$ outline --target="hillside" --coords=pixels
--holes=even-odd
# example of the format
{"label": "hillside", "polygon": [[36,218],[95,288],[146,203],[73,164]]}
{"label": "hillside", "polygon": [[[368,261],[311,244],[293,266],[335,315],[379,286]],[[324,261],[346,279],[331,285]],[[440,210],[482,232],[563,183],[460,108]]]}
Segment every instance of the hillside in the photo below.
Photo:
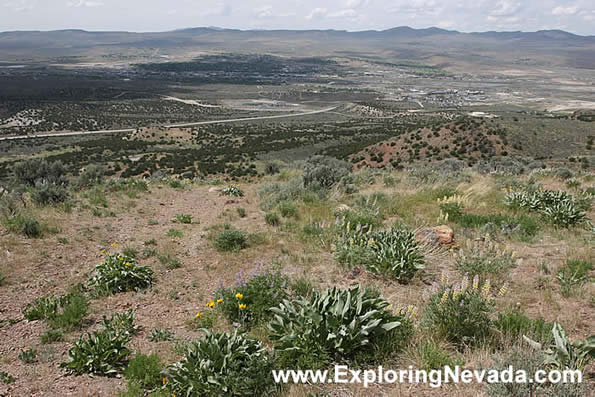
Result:
{"label": "hillside", "polygon": [[[0,395],[66,395],[83,390],[89,394],[137,396],[181,394],[189,385],[171,364],[183,360],[193,341],[204,340],[204,328],[229,335],[238,327],[252,343],[263,343],[262,355],[251,356],[244,366],[227,368],[233,376],[225,378],[210,366],[193,376],[215,376],[226,385],[238,384],[231,379],[255,379],[250,385],[266,395],[306,396],[310,393],[347,393],[353,396],[370,395],[362,385],[295,385],[276,390],[270,383],[265,358],[275,350],[275,365],[330,367],[332,363],[382,365],[386,368],[431,368],[458,364],[470,369],[542,364],[543,354],[529,347],[522,336],[549,344],[554,321],[562,325],[573,342],[594,334],[593,231],[593,175],[577,169],[535,169],[527,176],[527,166],[511,158],[505,171],[489,175],[452,161],[442,166],[394,171],[364,169],[350,174],[346,163],[314,157],[299,167],[270,167],[268,176],[230,186],[220,180],[136,179],[103,178],[95,166],[76,177],[61,175],[59,166],[50,167],[42,177],[52,181],[53,201],[44,205],[39,183],[21,196],[21,189],[1,198],[0,254],[1,370]],[[383,318],[399,319],[400,324],[388,340],[379,333],[370,337],[372,349],[353,344],[340,353],[304,333],[297,334],[298,355],[284,350],[275,335],[289,330],[266,326],[273,321],[268,308],[282,304],[281,299],[310,301],[329,288],[352,289],[354,282],[367,289],[368,299],[378,299]],[[438,390],[422,384],[407,385],[413,395],[509,396],[500,386],[473,383],[463,386],[448,384]],[[548,395],[587,395],[593,391],[593,362],[586,367],[584,385],[541,385],[538,389]],[[374,259],[385,239],[396,238],[410,249],[409,253],[382,251],[387,264],[397,260],[401,267],[387,267]],[[542,211],[523,206],[523,196],[548,197],[558,197]],[[374,385],[374,393],[394,395],[403,385]],[[88,331],[100,338],[110,336],[93,349],[84,347]],[[119,266],[116,280],[99,270],[113,261]],[[115,343],[121,343],[120,358],[99,353]],[[556,199],[570,202],[572,214],[556,209]],[[434,317],[452,298],[454,313]],[[197,355],[225,353],[225,347],[210,347]],[[439,236],[429,228],[439,225],[454,233]],[[362,234],[358,226],[374,225],[372,235]],[[461,296],[483,306],[467,306],[457,301]],[[447,293],[465,280],[461,295]],[[336,321],[351,322],[351,310]],[[133,273],[135,284],[120,284]],[[66,177],[72,187],[61,188]],[[34,184],[36,176],[21,181]],[[240,349],[234,351],[234,357],[243,357]]]}

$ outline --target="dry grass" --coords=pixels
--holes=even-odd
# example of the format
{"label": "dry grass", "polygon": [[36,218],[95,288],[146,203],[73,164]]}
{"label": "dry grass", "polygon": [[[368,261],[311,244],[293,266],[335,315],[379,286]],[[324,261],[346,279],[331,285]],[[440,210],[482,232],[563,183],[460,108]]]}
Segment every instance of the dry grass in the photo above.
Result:
{"label": "dry grass", "polygon": [[[334,208],[349,197],[337,194],[332,202],[298,203],[299,215],[295,220],[283,220],[284,225],[276,229],[266,225],[257,194],[258,184],[243,184],[245,197],[230,200],[210,190],[208,186],[191,186],[183,191],[164,186],[151,186],[151,193],[140,193],[136,200],[121,193],[108,194],[109,210],[116,212],[116,217],[96,217],[78,204],[71,213],[55,209],[36,209],[34,214],[48,224],[61,227],[58,235],[47,235],[42,239],[27,239],[0,231],[0,259],[6,280],[0,288],[0,309],[3,318],[12,321],[0,324],[0,356],[3,370],[16,377],[13,385],[0,385],[0,394],[17,395],[64,395],[75,392],[79,395],[114,395],[124,387],[121,379],[64,376],[57,364],[63,360],[71,342],[78,338],[80,331],[67,335],[66,341],[47,346],[40,345],[40,337],[46,327],[40,322],[25,322],[22,313],[23,307],[37,297],[49,294],[62,294],[75,284],[85,282],[89,273],[102,259],[101,249],[119,250],[124,246],[139,250],[139,262],[155,269],[156,285],[148,292],[119,294],[92,301],[90,311],[91,329],[98,327],[102,316],[133,308],[142,331],[133,339],[132,348],[143,353],[157,352],[167,363],[179,359],[170,342],[148,342],[147,338],[153,328],[165,328],[184,340],[198,338],[201,334],[188,324],[221,284],[232,285],[239,270],[248,271],[258,263],[281,263],[291,277],[306,277],[317,287],[346,287],[355,282],[377,288],[394,307],[413,305],[422,313],[424,305],[423,294],[444,270],[456,275],[453,258],[446,249],[427,251],[427,268],[409,284],[404,285],[366,273],[353,280],[347,277],[347,270],[336,264],[328,248],[300,238],[300,229],[311,220],[334,220]],[[522,262],[507,275],[511,290],[500,304],[500,308],[519,308],[531,316],[562,323],[572,338],[582,338],[595,333],[594,286],[591,282],[584,285],[580,294],[563,298],[555,274],[569,257],[594,261],[591,238],[585,230],[563,231],[545,228],[532,243],[524,243],[498,235],[501,242],[517,252]],[[403,182],[385,188],[378,177],[375,183],[361,187],[360,194],[385,193],[389,198],[384,224],[389,225],[396,221],[404,221],[415,227],[434,225],[439,211],[435,196],[444,184],[424,186]],[[286,395],[297,397],[330,389],[335,396],[423,396],[427,395],[482,396],[487,395],[480,385],[448,386],[442,390],[420,385],[379,385],[367,390],[360,386],[346,385],[340,387],[292,386]],[[214,226],[225,223],[260,237],[254,246],[235,253],[220,253],[214,249],[210,236]],[[470,193],[474,212],[488,212],[500,205],[495,182],[487,177],[473,175],[472,182],[456,186],[458,193]],[[416,353],[416,345],[433,336],[419,327],[412,346],[384,366],[394,368],[420,365],[420,357]],[[466,365],[470,367],[491,362],[492,350],[486,347],[463,353]],[[174,225],[185,234],[176,240],[165,236],[175,214],[191,214],[195,223]],[[44,352],[44,359],[26,366],[17,359],[19,351],[34,348]],[[159,262],[158,256],[165,253],[180,260],[181,268],[169,269]],[[155,238],[158,255],[146,258],[142,254],[145,242]],[[455,239],[480,237],[476,231],[462,231]],[[216,328],[226,330],[230,326],[221,319],[216,322]],[[245,208],[247,216],[242,218],[237,215],[237,207]],[[57,244],[56,237],[64,237],[68,243]],[[157,219],[158,225],[148,225],[148,219]],[[119,248],[110,248],[112,242],[118,242]],[[405,174],[397,174],[398,179],[405,180]]]}

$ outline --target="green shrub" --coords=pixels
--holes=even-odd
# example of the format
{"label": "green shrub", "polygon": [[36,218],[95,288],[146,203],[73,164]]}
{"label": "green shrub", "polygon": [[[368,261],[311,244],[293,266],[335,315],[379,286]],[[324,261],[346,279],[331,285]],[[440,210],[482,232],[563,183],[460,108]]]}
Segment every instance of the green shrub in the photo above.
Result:
{"label": "green shrub", "polygon": [[593,267],[592,263],[588,261],[576,260],[569,260],[557,273],[556,277],[560,284],[562,295],[566,297],[570,296],[574,293],[578,292],[584,283],[588,280],[588,276]]}
{"label": "green shrub", "polygon": [[219,251],[227,252],[234,251],[238,251],[242,249],[247,248],[247,236],[245,232],[238,230],[229,228],[224,230],[218,234],[215,238],[214,242],[215,248]]}
{"label": "green shrub", "polygon": [[135,335],[138,332],[139,328],[134,322],[135,320],[135,310],[127,310],[129,311],[114,314],[109,318],[103,315],[103,328],[108,331],[129,336]]}
{"label": "green shrub", "polygon": [[265,221],[268,225],[273,226],[279,226],[281,222],[279,217],[278,214],[273,212],[274,213],[267,213],[265,216]]}
{"label": "green shrub", "polygon": [[341,263],[351,266],[359,264],[364,265],[367,270],[377,274],[383,274],[404,283],[408,282],[418,270],[423,268],[425,261],[419,245],[415,239],[414,233],[408,230],[394,227],[387,231],[373,231],[369,226],[352,226],[349,222],[342,227],[343,233],[339,241],[336,245],[335,258]]}
{"label": "green shrub", "polygon": [[63,332],[60,330],[48,329],[41,337],[41,343],[44,344],[49,344],[55,342],[63,341],[64,337]]}
{"label": "green shrub", "polygon": [[452,284],[446,281],[434,287],[435,291],[431,295],[424,314],[424,323],[436,332],[445,336],[447,340],[460,348],[476,345],[486,341],[490,334],[492,323],[492,315],[495,304],[491,291],[489,279],[479,289],[479,277],[475,276],[471,286],[466,275],[461,282]]}
{"label": "green shrub", "polygon": [[283,201],[279,203],[278,208],[281,215],[282,216],[286,218],[293,217],[297,217],[298,213],[297,207],[294,202],[288,201]]}
{"label": "green shrub", "polygon": [[166,233],[167,238],[168,237],[175,238],[182,238],[183,236],[183,232],[179,230],[172,228]]}
{"label": "green shrub", "polygon": [[100,165],[90,164],[82,171],[76,179],[73,184],[75,188],[79,189],[86,188],[97,185],[103,183],[105,172],[104,168]]}
{"label": "green shrub", "polygon": [[3,225],[11,232],[23,235],[29,238],[38,238],[42,237],[43,233],[43,229],[41,225],[35,218],[26,215],[21,212],[17,212],[17,213],[3,217],[2,220]]}
{"label": "green shrub", "polygon": [[28,321],[41,320],[45,320],[54,329],[61,329],[67,332],[79,327],[86,316],[88,312],[88,301],[86,297],[79,292],[74,292],[65,296],[57,297],[51,295],[35,299],[34,301],[26,306],[23,311],[24,316]]}
{"label": "green shrub", "polygon": [[[274,271],[258,267],[250,275],[245,275],[244,272],[239,272],[236,276],[236,281],[233,287],[227,288],[219,288],[215,293],[213,301],[218,309],[223,313],[230,323],[238,322],[247,325],[262,322],[268,320],[272,315],[269,309],[281,303],[287,296],[286,288],[288,281],[287,277],[282,274],[278,271]],[[245,309],[240,309],[239,304],[245,305]]]}
{"label": "green shrub", "polygon": [[367,290],[358,286],[345,290],[334,288],[321,293],[315,292],[310,299],[299,298],[292,301],[286,300],[272,309],[275,317],[269,322],[270,339],[274,342],[276,351],[280,352],[282,362],[292,368],[312,365],[316,368],[325,367],[329,359],[354,360],[364,357],[372,357],[378,346],[383,346],[384,353],[398,346],[390,343],[386,344],[386,340],[404,342],[406,338],[396,337],[394,332],[398,332],[404,321],[404,316],[390,312],[387,308],[388,302]]}
{"label": "green shrub", "polygon": [[519,341],[524,335],[541,343],[545,343],[550,341],[553,324],[546,322],[542,317],[534,320],[519,312],[513,311],[506,311],[508,312],[498,313],[498,317],[494,322],[495,328],[500,331],[505,341]]}
{"label": "green shrub", "polygon": [[84,374],[90,374],[104,376],[115,376],[127,365],[128,359],[131,353],[127,346],[130,340],[130,336],[124,333],[120,333],[109,330],[97,331],[80,338],[68,352],[68,361],[62,363],[60,367],[65,369],[67,372],[79,375]]}
{"label": "green shrub", "polygon": [[591,208],[592,197],[587,195],[576,197],[563,191],[554,191],[529,188],[531,189],[509,189],[505,199],[505,204],[514,209],[524,209],[541,213],[546,219],[554,225],[567,228],[587,221],[586,212]]}
{"label": "green shrub", "polygon": [[31,191],[31,197],[36,204],[45,205],[53,205],[64,202],[68,199],[69,195],[68,191],[66,186],[62,185],[55,184],[49,183],[45,181],[38,181],[35,186]]}
{"label": "green shrub", "polygon": [[0,374],[0,382],[2,382],[4,384],[9,384],[14,383],[15,379],[12,375],[8,374],[7,372],[1,371]]}
{"label": "green shrub", "polygon": [[344,176],[348,175],[352,167],[350,163],[336,159],[331,157],[316,155],[307,160],[304,167],[304,174],[303,179],[305,187],[316,189],[320,188],[324,189],[328,189],[341,180]]}
{"label": "green shrub", "polygon": [[157,328],[152,330],[150,335],[149,337],[149,341],[154,342],[170,341],[173,339],[173,335],[170,331],[163,329]]}
{"label": "green shrub", "polygon": [[173,270],[181,267],[181,263],[179,259],[170,255],[170,254],[166,253],[159,256],[159,262],[163,265],[165,265],[166,269]]}
{"label": "green shrub", "polygon": [[303,177],[296,177],[289,180],[285,183],[280,183],[262,184],[258,194],[261,201],[261,208],[266,211],[274,209],[280,202],[298,200],[304,198],[308,192],[304,185]]}
{"label": "green shrub", "polygon": [[238,207],[240,208],[237,208],[237,212],[239,217],[241,218],[245,218],[247,215],[246,209]]}
{"label": "green shrub", "polygon": [[155,354],[146,355],[142,354],[138,354],[128,363],[128,367],[124,371],[124,377],[130,382],[135,382],[145,389],[154,389],[162,384],[162,380],[161,371],[163,368],[160,357]]}
{"label": "green shrub", "polygon": [[182,360],[169,366],[165,371],[167,379],[166,387],[169,392],[179,395],[219,396],[223,395],[236,396],[260,396],[269,395],[276,390],[271,373],[275,365],[272,357],[267,351],[260,341],[248,338],[236,331],[232,334],[206,332],[205,338],[197,342],[192,343],[188,348],[185,356]]}
{"label": "green shrub", "polygon": [[20,361],[26,364],[29,364],[34,363],[37,359],[37,352],[33,349],[27,349],[29,350],[24,350],[19,353],[18,357]]}
{"label": "green shrub", "polygon": [[229,185],[220,190],[220,194],[222,195],[236,197],[243,197],[244,195],[243,191],[237,186],[235,185]]}
{"label": "green shrub", "polygon": [[455,265],[459,271],[463,274],[467,273],[473,276],[478,274],[481,278],[488,275],[497,276],[501,276],[508,273],[509,270],[516,267],[517,263],[514,252],[502,247],[497,243],[490,239],[488,234],[484,241],[474,242],[469,244],[464,248],[455,253]]}
{"label": "green shrub", "polygon": [[58,185],[68,185],[68,180],[65,176],[67,171],[61,162],[57,161],[49,163],[45,159],[33,158],[16,163],[13,167],[13,172],[16,183],[20,185],[24,185],[28,187],[34,187],[36,183],[45,181],[46,183]]}
{"label": "green shrub", "polygon": [[423,362],[421,370],[422,369],[426,371],[437,370],[441,370],[446,366],[453,368],[458,365],[461,366],[465,363],[462,359],[453,358],[449,352],[443,349],[437,344],[432,341],[425,341],[419,348],[419,353]]}
{"label": "green shrub", "polygon": [[193,222],[192,217],[191,215],[183,214],[177,214],[174,220],[175,223],[190,224],[194,223]]}
{"label": "green shrub", "polygon": [[48,319],[51,327],[55,329],[61,329],[66,332],[68,332],[76,328],[80,327],[82,322],[88,313],[88,298],[77,292],[67,295],[60,299],[60,306],[61,310],[56,313],[56,315]]}
{"label": "green shrub", "polygon": [[311,282],[311,281],[304,277],[301,277],[296,279],[291,283],[290,288],[294,297],[303,298],[309,298],[314,291],[314,287]]}
{"label": "green shrub", "polygon": [[120,292],[137,291],[150,287],[153,280],[153,272],[151,268],[147,266],[137,266],[134,258],[121,255],[122,254],[111,254],[105,257],[104,263],[97,265],[89,281],[89,286],[95,289],[97,293],[104,294],[111,294]]}

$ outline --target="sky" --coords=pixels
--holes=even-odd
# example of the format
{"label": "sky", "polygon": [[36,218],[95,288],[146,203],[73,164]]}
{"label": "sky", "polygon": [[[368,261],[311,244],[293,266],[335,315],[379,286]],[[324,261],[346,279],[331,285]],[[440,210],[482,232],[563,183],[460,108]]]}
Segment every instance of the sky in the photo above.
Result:
{"label": "sky", "polygon": [[373,29],[380,30],[403,25],[420,28],[433,26],[466,32],[495,30],[502,31],[560,29],[583,35],[595,35],[595,1],[591,0],[413,0],[244,0],[0,0],[0,31],[29,30],[80,29],[90,30],[165,31],[183,28],[205,26],[242,29],[337,29],[354,31]]}

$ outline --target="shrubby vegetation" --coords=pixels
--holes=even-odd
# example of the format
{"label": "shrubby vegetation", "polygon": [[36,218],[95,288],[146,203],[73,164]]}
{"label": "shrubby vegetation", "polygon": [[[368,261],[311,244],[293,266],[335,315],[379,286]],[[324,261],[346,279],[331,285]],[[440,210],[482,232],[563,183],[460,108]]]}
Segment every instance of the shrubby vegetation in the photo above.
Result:
{"label": "shrubby vegetation", "polygon": [[111,294],[120,292],[137,291],[150,287],[153,282],[153,272],[151,268],[147,266],[137,266],[135,258],[126,256],[122,254],[108,254],[101,264],[97,265],[89,281],[89,287],[93,288],[98,294]]}
{"label": "shrubby vegetation", "polygon": [[415,238],[414,233],[408,230],[394,227],[385,231],[373,231],[372,226],[353,225],[348,221],[342,226],[343,232],[337,243],[335,256],[338,261],[349,266],[362,265],[368,270],[374,273],[386,275],[404,283],[410,281],[417,271],[423,268],[425,261],[420,247]]}
{"label": "shrubby vegetation", "polygon": [[345,290],[335,288],[320,292],[314,292],[309,299],[299,298],[292,301],[286,300],[273,309],[274,317],[269,324],[270,338],[275,342],[275,350],[279,352],[285,366],[311,369],[323,367],[333,359],[354,360],[375,356],[369,352],[385,353],[397,350],[405,343],[411,332],[409,323],[403,314],[390,312],[386,301],[364,288],[358,286]]}
{"label": "shrubby vegetation", "polygon": [[224,333],[212,333],[207,330],[204,338],[189,345],[184,358],[180,361],[171,365],[165,370],[166,378],[165,388],[171,393],[179,395],[219,395],[242,396],[267,395],[276,389],[270,371],[275,368],[273,358],[261,341],[252,339],[237,331],[232,334]]}

